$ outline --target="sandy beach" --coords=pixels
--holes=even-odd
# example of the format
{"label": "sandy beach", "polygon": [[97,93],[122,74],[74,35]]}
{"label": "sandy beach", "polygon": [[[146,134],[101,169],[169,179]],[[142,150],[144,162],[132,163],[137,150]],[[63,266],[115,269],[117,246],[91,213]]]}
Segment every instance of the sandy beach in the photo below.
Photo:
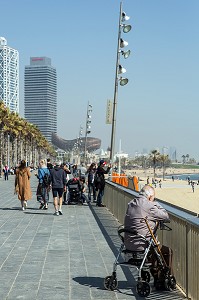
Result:
{"label": "sandy beach", "polygon": [[[176,179],[173,181],[169,179],[162,180],[162,170],[157,170],[156,174],[159,175],[162,181],[162,185],[161,189],[157,183],[156,189],[155,187],[156,193],[156,197],[167,202],[183,208],[196,213],[199,214],[199,185],[195,184],[194,193],[190,184],[189,186],[187,180],[180,180]],[[141,188],[146,182],[148,175],[150,179],[150,184],[153,177],[153,169],[147,169],[146,171],[137,169],[138,170],[130,170],[126,172],[129,176],[136,176],[140,178],[139,184]],[[166,170],[165,175],[182,174],[195,174],[199,173],[199,169],[175,169],[171,168]],[[174,177],[177,178],[177,176]]]}

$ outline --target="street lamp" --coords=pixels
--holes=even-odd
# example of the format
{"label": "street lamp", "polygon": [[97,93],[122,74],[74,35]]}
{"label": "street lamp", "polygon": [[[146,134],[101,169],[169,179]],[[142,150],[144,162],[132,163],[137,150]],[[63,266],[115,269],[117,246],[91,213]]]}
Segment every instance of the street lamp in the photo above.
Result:
{"label": "street lamp", "polygon": [[87,109],[86,120],[85,135],[85,139],[84,154],[84,164],[86,164],[86,159],[87,143],[87,135],[91,133],[91,116],[92,110],[92,106],[88,101]]}
{"label": "street lamp", "polygon": [[116,62],[115,84],[114,89],[114,96],[113,107],[112,122],[111,143],[110,158],[110,162],[113,163],[114,156],[115,140],[116,119],[117,104],[118,94],[118,81],[121,86],[125,86],[128,82],[128,78],[119,77],[119,74],[122,74],[126,72],[126,70],[120,63],[120,54],[126,59],[128,58],[131,52],[130,50],[124,51],[120,49],[123,48],[127,46],[128,42],[122,39],[121,35],[123,30],[123,33],[127,33],[132,29],[131,25],[127,24],[123,24],[123,22],[127,21],[130,19],[122,9],[122,2],[120,2],[119,26],[118,31],[117,55]]}

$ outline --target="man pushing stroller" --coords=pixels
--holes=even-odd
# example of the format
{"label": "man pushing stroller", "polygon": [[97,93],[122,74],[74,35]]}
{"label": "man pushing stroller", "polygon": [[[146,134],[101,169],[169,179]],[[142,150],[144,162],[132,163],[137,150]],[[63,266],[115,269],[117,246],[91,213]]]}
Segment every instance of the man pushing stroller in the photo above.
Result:
{"label": "man pushing stroller", "polygon": [[[128,203],[128,205],[125,217],[124,226],[125,229],[138,232],[136,238],[132,238],[132,234],[125,232],[124,239],[124,243],[127,250],[133,251],[137,251],[141,252],[145,250],[148,246],[148,242],[151,238],[151,233],[149,229],[150,226],[152,233],[157,223],[155,222],[163,220],[165,221],[170,219],[167,212],[159,203],[155,201],[155,192],[154,188],[149,185],[145,185],[140,192],[138,197],[135,198]],[[152,266],[150,270],[151,273],[154,278],[154,284],[156,288],[161,288],[161,280],[162,276],[160,268],[158,268],[158,261],[156,256],[152,249],[149,256],[151,260]],[[172,252],[171,248],[162,245],[157,247],[159,247],[167,265],[170,270],[171,274],[173,274],[172,267]],[[147,222],[143,221],[147,219]],[[142,238],[144,235],[145,239]]]}

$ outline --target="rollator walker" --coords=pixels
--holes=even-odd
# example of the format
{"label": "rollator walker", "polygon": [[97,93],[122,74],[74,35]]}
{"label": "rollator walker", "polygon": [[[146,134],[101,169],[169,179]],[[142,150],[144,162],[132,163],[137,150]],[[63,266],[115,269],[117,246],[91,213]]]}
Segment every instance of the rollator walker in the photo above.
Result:
{"label": "rollator walker", "polygon": [[[150,271],[152,267],[151,255],[155,255],[157,262],[157,271],[161,276],[161,282],[157,281],[155,285],[156,289],[162,289],[170,291],[174,290],[176,287],[176,281],[175,277],[171,274],[171,270],[169,266],[168,266],[162,253],[158,242],[156,238],[158,229],[163,230],[173,230],[165,224],[169,220],[165,221],[157,221],[154,230],[152,231],[146,218],[139,221],[141,222],[145,222],[147,226],[151,236],[148,241],[145,236],[138,234],[135,230],[125,229],[123,225],[119,226],[118,230],[118,234],[122,242],[120,247],[119,252],[113,265],[113,270],[112,275],[105,277],[104,282],[104,287],[108,290],[112,291],[118,288],[117,271],[117,267],[118,265],[131,268],[136,268],[138,272],[137,282],[136,289],[137,293],[142,297],[146,297],[150,295],[151,291],[150,281],[151,277]],[[125,233],[131,234],[133,239],[138,237],[142,239],[147,243],[147,247],[142,251],[133,251],[126,249],[124,242],[124,237]],[[127,261],[123,262],[119,262],[119,260],[122,255]]]}

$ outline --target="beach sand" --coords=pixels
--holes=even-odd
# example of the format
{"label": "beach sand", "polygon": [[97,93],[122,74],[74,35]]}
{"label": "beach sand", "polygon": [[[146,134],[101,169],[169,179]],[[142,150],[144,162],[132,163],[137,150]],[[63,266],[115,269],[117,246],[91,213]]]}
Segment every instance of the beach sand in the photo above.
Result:
{"label": "beach sand", "polygon": [[[175,179],[173,182],[170,178],[163,181],[162,178],[162,170],[159,170],[155,173],[161,177],[157,180],[161,179],[162,181],[162,187],[160,188],[158,184],[155,190],[156,194],[156,198],[160,199],[167,202],[177,206],[199,214],[199,185],[195,184],[193,193],[191,185],[185,180],[179,180]],[[150,179],[150,184],[153,177],[153,169],[147,169],[147,171],[141,170],[130,170],[126,172],[127,175],[132,176],[136,176],[140,178],[139,184],[140,188],[146,183],[147,175]],[[169,175],[178,174],[190,174],[199,173],[199,169],[167,169],[165,174]]]}

